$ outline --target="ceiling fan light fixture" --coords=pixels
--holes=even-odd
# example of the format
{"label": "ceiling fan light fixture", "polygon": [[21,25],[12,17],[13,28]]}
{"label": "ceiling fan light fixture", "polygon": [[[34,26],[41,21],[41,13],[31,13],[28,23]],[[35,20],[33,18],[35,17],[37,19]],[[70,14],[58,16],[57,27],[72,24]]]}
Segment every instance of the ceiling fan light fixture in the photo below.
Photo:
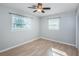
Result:
{"label": "ceiling fan light fixture", "polygon": [[44,9],[41,8],[37,8],[37,11],[40,12]]}
{"label": "ceiling fan light fixture", "polygon": [[36,10],[32,12],[39,12],[42,13],[40,12],[45,13],[44,9],[45,10],[50,10],[50,7],[43,7],[43,4],[42,3],[38,3],[35,7],[35,5],[31,7],[28,7]]}
{"label": "ceiling fan light fixture", "polygon": [[42,5],[43,4],[39,3],[37,5],[37,12],[41,12],[43,10]]}
{"label": "ceiling fan light fixture", "polygon": [[41,12],[41,9],[37,9],[38,12]]}

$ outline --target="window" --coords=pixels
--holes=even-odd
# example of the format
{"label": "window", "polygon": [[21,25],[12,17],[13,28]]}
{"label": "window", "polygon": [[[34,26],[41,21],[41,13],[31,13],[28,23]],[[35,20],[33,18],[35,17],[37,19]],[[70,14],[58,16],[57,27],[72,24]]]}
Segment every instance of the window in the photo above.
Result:
{"label": "window", "polygon": [[27,17],[16,15],[12,14],[12,30],[21,30],[30,29],[31,27],[31,19]]}
{"label": "window", "polygon": [[51,30],[59,30],[59,18],[51,18],[53,19],[49,19],[48,22],[48,29]]}

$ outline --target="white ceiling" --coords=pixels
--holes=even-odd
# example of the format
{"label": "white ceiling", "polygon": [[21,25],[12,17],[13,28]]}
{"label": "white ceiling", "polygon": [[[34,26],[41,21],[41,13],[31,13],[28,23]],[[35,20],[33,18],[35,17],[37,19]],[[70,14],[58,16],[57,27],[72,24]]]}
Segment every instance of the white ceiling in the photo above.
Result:
{"label": "white ceiling", "polygon": [[2,5],[16,9],[22,10],[29,13],[30,14],[37,16],[43,16],[55,14],[63,12],[72,11],[76,10],[78,4],[76,3],[44,3],[42,4],[46,7],[51,7],[51,10],[45,10],[45,13],[39,13],[37,12],[33,13],[34,9],[31,9],[27,8],[33,5],[36,5],[36,3],[4,3],[0,4],[1,5]]}

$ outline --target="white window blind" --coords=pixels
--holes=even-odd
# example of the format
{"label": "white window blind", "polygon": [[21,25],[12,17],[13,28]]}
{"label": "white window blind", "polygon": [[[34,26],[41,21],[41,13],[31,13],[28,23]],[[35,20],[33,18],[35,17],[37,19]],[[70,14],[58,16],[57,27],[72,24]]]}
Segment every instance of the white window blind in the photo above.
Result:
{"label": "white window blind", "polygon": [[48,19],[48,29],[51,30],[59,30],[59,18],[51,18],[53,19]]}
{"label": "white window blind", "polygon": [[12,14],[12,30],[24,30],[32,28],[31,27],[31,18],[21,16]]}

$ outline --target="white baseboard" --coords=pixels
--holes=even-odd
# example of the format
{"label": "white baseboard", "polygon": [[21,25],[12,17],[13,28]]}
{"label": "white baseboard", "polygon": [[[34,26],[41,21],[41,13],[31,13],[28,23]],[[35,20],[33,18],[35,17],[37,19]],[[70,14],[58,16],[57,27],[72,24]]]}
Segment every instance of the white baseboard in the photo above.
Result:
{"label": "white baseboard", "polygon": [[72,46],[76,47],[76,45],[74,44],[72,44],[60,41],[55,40],[45,37],[39,37],[46,40],[50,40],[51,41],[60,43]]}
{"label": "white baseboard", "polygon": [[38,40],[40,38],[38,37],[36,38],[34,38],[28,41],[21,43],[11,47],[1,50],[0,53],[7,51],[20,46],[25,44],[35,41],[33,40]]}

